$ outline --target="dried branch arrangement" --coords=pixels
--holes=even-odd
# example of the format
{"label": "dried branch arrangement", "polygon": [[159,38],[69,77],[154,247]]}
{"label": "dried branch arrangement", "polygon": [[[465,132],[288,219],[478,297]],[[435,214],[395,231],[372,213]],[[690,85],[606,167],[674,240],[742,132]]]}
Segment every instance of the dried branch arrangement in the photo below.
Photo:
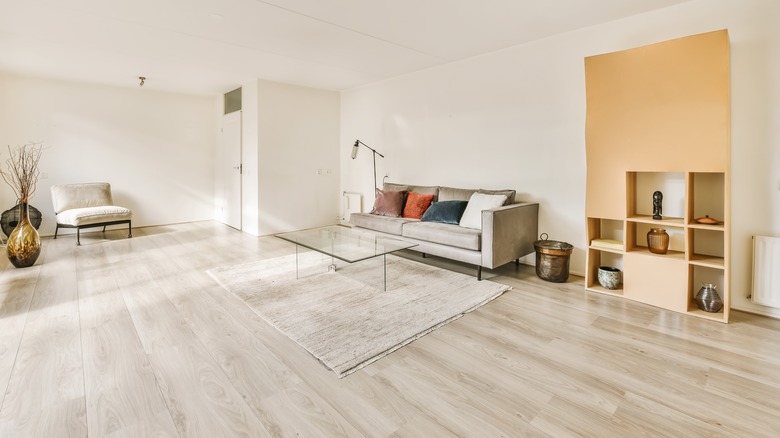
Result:
{"label": "dried branch arrangement", "polygon": [[42,152],[42,143],[30,143],[12,148],[9,144],[8,149],[10,157],[6,161],[6,170],[0,169],[0,173],[3,179],[14,191],[19,203],[28,203],[30,198],[34,193],[36,189],[39,175],[39,163]]}

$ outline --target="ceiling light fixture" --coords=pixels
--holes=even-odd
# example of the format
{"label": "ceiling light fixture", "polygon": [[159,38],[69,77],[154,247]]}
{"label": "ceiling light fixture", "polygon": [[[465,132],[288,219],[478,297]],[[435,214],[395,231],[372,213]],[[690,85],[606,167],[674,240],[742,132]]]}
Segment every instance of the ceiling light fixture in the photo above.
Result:
{"label": "ceiling light fixture", "polygon": [[139,83],[139,87],[143,87],[144,83],[145,83],[146,77],[140,76],[138,78],[140,82]]}

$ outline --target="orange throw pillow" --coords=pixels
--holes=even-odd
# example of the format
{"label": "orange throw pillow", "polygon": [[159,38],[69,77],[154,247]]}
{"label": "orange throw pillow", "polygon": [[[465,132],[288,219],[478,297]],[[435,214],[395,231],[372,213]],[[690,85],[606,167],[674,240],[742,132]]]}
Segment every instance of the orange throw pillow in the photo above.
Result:
{"label": "orange throw pillow", "polygon": [[403,212],[403,218],[413,218],[420,219],[431,204],[434,196],[433,194],[421,194],[413,192],[409,192]]}

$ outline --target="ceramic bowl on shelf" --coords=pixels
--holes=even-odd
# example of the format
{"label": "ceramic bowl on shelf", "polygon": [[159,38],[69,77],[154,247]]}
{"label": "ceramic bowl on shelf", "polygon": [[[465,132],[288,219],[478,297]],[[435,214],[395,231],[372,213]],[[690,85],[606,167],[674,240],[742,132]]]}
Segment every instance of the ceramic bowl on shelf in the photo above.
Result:
{"label": "ceramic bowl on shelf", "polygon": [[598,270],[598,281],[601,286],[609,290],[614,290],[619,289],[622,282],[622,273],[620,269],[613,267],[605,266],[601,266]]}
{"label": "ceramic bowl on shelf", "polygon": [[722,222],[716,219],[712,218],[711,218],[707,215],[704,216],[706,217],[702,217],[694,219],[695,222],[700,224],[715,225],[722,224]]}

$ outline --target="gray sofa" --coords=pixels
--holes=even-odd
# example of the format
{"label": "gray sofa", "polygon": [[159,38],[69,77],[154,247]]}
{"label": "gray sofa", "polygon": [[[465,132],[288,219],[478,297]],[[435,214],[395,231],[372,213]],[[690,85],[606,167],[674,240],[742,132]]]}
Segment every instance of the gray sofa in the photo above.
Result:
{"label": "gray sofa", "polygon": [[538,235],[538,203],[520,202],[515,201],[515,190],[498,190],[464,189],[435,186],[419,186],[390,183],[384,183],[384,190],[407,191],[434,195],[433,202],[453,200],[468,201],[475,192],[507,195],[507,202],[501,207],[481,211],[482,229],[465,228],[454,224],[422,221],[418,219],[384,216],[368,213],[353,213],[350,218],[350,223],[357,228],[369,230],[376,234],[408,241],[418,244],[413,250],[428,254],[477,265],[477,276],[481,281],[482,267],[491,269],[519,259],[535,251],[533,244]]}

